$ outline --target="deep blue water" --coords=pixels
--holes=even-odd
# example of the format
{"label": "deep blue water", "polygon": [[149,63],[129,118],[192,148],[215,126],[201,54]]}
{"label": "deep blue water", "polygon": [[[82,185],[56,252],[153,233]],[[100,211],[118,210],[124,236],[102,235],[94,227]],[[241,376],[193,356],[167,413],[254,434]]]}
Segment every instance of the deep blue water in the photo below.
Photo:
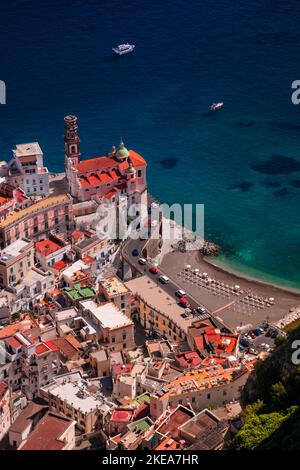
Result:
{"label": "deep blue water", "polygon": [[[148,160],[148,180],[151,192],[163,202],[205,203],[206,235],[222,243],[226,262],[248,273],[255,271],[263,278],[276,277],[284,283],[295,286],[300,285],[300,215],[299,211],[300,191],[300,107],[291,103],[291,81],[300,78],[300,3],[295,0],[239,0],[189,0],[108,0],[54,0],[47,2],[18,0],[1,6],[0,27],[0,79],[7,82],[7,106],[0,106],[0,159],[8,159],[15,143],[38,140],[44,152],[47,166],[52,170],[63,170],[63,116],[70,113],[78,114],[83,157],[100,155],[123,137],[127,145],[141,153]],[[137,44],[134,53],[118,58],[112,54],[111,46],[127,41]],[[210,103],[224,99],[225,107],[219,113],[207,113]]]}

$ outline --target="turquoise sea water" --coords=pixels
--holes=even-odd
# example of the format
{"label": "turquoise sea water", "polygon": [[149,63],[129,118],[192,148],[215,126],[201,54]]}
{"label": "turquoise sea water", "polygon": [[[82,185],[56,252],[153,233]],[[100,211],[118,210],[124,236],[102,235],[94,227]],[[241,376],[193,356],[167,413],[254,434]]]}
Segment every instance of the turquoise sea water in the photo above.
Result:
{"label": "turquoise sea water", "polygon": [[[291,82],[300,78],[300,30],[298,22],[300,5],[296,0],[209,1],[157,0],[148,1],[86,0],[41,2],[14,0],[1,9],[0,27],[0,79],[5,80],[7,88],[7,105],[0,107],[0,159],[8,159],[15,143],[38,140],[43,150],[47,166],[54,171],[63,171],[63,116],[70,113],[78,114],[83,157],[99,156],[123,137],[127,146],[141,153],[148,160],[148,180],[151,193],[163,202],[204,203],[206,236],[219,242],[223,248],[222,261],[246,273],[250,273],[295,287],[300,285],[300,216],[299,212],[300,190],[300,107],[291,103]],[[112,54],[111,47],[126,41],[137,44],[134,53],[119,58]],[[209,104],[221,100],[225,102],[224,108],[218,113],[208,113]]]}

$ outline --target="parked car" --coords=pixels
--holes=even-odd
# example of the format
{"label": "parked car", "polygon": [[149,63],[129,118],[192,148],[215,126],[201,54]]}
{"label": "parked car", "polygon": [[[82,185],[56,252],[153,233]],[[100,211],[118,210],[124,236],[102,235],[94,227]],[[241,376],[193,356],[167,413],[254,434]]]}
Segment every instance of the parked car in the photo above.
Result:
{"label": "parked car", "polygon": [[132,256],[139,256],[139,251],[136,249],[135,248],[132,252]]}
{"label": "parked car", "polygon": [[255,333],[252,331],[252,330],[248,332],[248,336],[249,336],[253,339],[257,338],[256,337]]}
{"label": "parked car", "polygon": [[249,341],[245,340],[247,339],[241,338],[239,343],[241,343],[239,344],[246,348],[250,346],[250,345]]}
{"label": "parked car", "polygon": [[255,348],[251,347],[249,350],[250,353],[254,354],[258,354],[258,352]]}
{"label": "parked car", "polygon": [[271,337],[269,338],[275,339],[279,334],[279,332],[277,330],[273,329],[270,328],[267,332],[266,335],[266,337]]}
{"label": "parked car", "polygon": [[254,334],[257,336],[261,336],[263,333],[260,328],[257,328],[253,330]]}
{"label": "parked car", "polygon": [[158,272],[158,268],[154,266],[152,266],[149,268],[149,272],[151,272],[153,274],[157,274]]}
{"label": "parked car", "polygon": [[249,335],[248,334],[243,337],[249,342],[249,343],[253,341],[253,338]]}
{"label": "parked car", "polygon": [[179,302],[180,305],[185,308],[189,308],[190,306],[190,304],[187,298],[183,297],[182,297]]}
{"label": "parked car", "polygon": [[167,276],[163,275],[162,274],[159,278],[159,281],[163,284],[165,284],[169,282],[169,278]]}
{"label": "parked car", "polygon": [[206,311],[205,307],[198,306],[196,309],[198,313],[204,314]]}
{"label": "parked car", "polygon": [[181,290],[177,290],[175,293],[175,297],[176,296],[180,298],[184,297],[186,294],[186,292],[180,289]]}
{"label": "parked car", "polygon": [[139,264],[144,265],[148,264],[147,263],[147,260],[144,258],[139,258],[138,260]]}

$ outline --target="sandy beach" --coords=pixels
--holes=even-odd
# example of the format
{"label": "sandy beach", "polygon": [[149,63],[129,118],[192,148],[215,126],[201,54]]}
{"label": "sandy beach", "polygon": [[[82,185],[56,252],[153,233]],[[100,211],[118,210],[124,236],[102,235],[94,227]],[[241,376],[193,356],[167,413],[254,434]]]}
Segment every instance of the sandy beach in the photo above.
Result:
{"label": "sandy beach", "polygon": [[[300,294],[269,284],[231,272],[227,271],[222,267],[215,265],[216,258],[212,257],[203,257],[199,251],[189,251],[182,253],[175,251],[165,254],[161,263],[161,268],[169,275],[178,279],[178,281],[186,291],[232,328],[244,325],[256,326],[266,320],[273,323],[276,323],[287,315],[294,308],[300,305]],[[241,292],[240,296],[226,294],[199,284],[193,277],[189,280],[185,279],[184,272],[186,265],[190,265],[194,269],[199,269],[199,273],[207,272],[208,277],[229,286],[239,285]],[[260,298],[274,298],[274,304],[270,306],[260,307],[248,303],[246,297],[250,295]]]}

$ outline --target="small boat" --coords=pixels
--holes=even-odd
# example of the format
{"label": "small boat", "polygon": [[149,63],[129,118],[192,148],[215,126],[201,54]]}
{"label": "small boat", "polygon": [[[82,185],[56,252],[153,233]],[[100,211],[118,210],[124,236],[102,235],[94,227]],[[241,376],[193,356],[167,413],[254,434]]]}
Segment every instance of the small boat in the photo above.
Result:
{"label": "small boat", "polygon": [[135,47],[135,45],[127,44],[120,44],[122,45],[118,45],[116,48],[112,48],[112,49],[116,54],[121,55],[128,53],[133,51]]}
{"label": "small boat", "polygon": [[224,103],[225,102],[220,102],[218,103],[214,103],[210,106],[210,110],[214,111],[219,109],[223,107]]}

